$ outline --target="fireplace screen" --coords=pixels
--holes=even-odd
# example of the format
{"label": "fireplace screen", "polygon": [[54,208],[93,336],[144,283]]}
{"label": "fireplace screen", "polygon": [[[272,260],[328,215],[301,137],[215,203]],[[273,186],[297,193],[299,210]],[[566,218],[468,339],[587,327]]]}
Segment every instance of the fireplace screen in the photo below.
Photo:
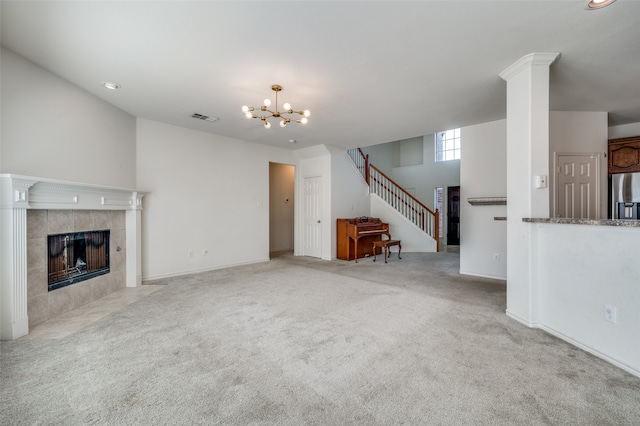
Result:
{"label": "fireplace screen", "polygon": [[109,248],[110,230],[101,230],[99,231],[80,232],[52,235],[48,235],[48,291],[53,290],[97,276],[109,273],[110,269],[109,258]]}

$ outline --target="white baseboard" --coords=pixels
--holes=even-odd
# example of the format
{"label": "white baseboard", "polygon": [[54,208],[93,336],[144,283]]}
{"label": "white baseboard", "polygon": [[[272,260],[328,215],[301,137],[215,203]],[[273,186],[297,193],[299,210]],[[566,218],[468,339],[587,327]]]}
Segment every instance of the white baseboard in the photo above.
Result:
{"label": "white baseboard", "polygon": [[530,328],[539,328],[540,325],[537,323],[533,323],[507,310],[506,315],[511,318]]}
{"label": "white baseboard", "polygon": [[190,275],[222,269],[265,262],[271,261],[269,258],[264,258],[250,261],[216,266],[206,268],[183,271],[174,273],[162,274],[147,276],[142,278],[143,282],[167,278],[169,278]]}
{"label": "white baseboard", "polygon": [[472,276],[476,277],[493,279],[497,280],[506,281],[506,277],[488,274],[481,274],[470,272],[460,270],[459,273],[462,275]]}
{"label": "white baseboard", "polygon": [[571,338],[558,331],[544,325],[538,324],[536,328],[539,328],[546,332],[567,342],[581,349],[618,367],[626,371],[635,376],[640,378],[640,371],[595,349],[590,347]]}
{"label": "white baseboard", "polygon": [[518,316],[508,311],[505,313],[511,318],[530,328],[537,328],[542,330],[593,355],[606,361],[626,371],[635,376],[640,378],[640,370],[630,366],[597,350],[574,339],[554,329],[543,324],[529,322]]}

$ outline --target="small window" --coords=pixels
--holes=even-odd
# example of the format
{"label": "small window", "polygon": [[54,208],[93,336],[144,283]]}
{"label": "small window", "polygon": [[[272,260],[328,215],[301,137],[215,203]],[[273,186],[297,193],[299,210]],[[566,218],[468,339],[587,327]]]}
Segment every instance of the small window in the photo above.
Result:
{"label": "small window", "polygon": [[435,153],[436,153],[435,160],[437,162],[455,160],[460,160],[460,128],[456,129],[438,132],[435,135],[435,144],[436,148]]}

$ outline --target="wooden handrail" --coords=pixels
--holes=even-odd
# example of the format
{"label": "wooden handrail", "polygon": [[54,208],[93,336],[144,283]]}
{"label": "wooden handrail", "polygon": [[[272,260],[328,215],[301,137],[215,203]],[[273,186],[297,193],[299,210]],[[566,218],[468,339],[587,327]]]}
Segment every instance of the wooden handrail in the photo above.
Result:
{"label": "wooden handrail", "polygon": [[[385,195],[377,194],[383,197],[388,203],[391,198],[394,203],[393,207],[401,214],[408,219],[435,240],[436,244],[436,251],[439,251],[440,246],[439,241],[439,212],[436,208],[435,212],[430,209],[390,178],[378,168],[369,163],[369,156],[364,153],[361,148],[347,150],[349,156],[356,167],[362,175],[370,189],[373,187],[379,188]],[[375,176],[372,183],[372,173]],[[433,223],[431,220],[430,214],[433,218]],[[410,211],[410,216],[406,213]]]}
{"label": "wooden handrail", "polygon": [[[413,200],[419,205],[426,210],[435,215],[435,212],[430,209],[426,206],[419,200],[409,193],[403,190],[407,196],[411,198]],[[402,189],[402,186],[398,184],[390,178],[384,173],[379,169],[373,165],[370,165],[370,167],[376,170],[379,174],[383,176],[397,187]]]}

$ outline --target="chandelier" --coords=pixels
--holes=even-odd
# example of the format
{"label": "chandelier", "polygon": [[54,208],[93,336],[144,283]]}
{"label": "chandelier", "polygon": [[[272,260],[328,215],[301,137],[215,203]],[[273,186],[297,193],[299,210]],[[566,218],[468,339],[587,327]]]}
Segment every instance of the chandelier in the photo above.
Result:
{"label": "chandelier", "polygon": [[258,115],[252,112],[257,108],[246,106],[246,105],[242,107],[242,111],[247,119],[258,118],[263,122],[265,128],[271,128],[271,123],[267,120],[272,117],[281,118],[280,126],[285,128],[287,124],[291,122],[292,118],[286,117],[282,114],[294,115],[296,114],[303,117],[294,120],[301,124],[307,124],[310,114],[310,110],[299,111],[295,111],[289,103],[284,103],[283,106],[284,109],[281,113],[278,109],[278,94],[283,88],[279,85],[272,85],[271,89],[275,92],[275,103],[274,107],[275,111],[269,109],[272,104],[270,99],[265,99],[262,106],[258,109],[262,112],[268,113],[271,115]]}

